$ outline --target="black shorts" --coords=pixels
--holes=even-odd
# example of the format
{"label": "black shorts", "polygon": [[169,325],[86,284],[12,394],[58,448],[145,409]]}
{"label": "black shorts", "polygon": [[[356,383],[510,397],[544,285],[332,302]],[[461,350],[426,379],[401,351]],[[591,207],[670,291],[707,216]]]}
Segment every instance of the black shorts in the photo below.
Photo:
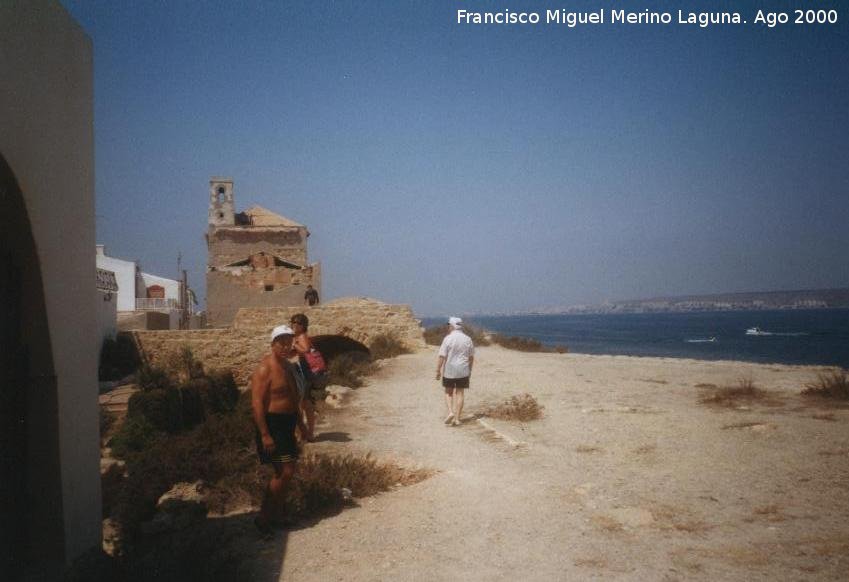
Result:
{"label": "black shorts", "polygon": [[447,389],[451,389],[458,388],[465,389],[469,388],[469,382],[470,376],[459,378],[448,378],[442,377],[442,383],[443,387]]}
{"label": "black shorts", "polygon": [[264,449],[260,432],[256,429],[255,436],[258,457],[261,463],[285,463],[297,461],[299,455],[295,435],[298,417],[296,413],[267,413],[265,418],[271,436],[275,444],[273,453],[269,454]]}

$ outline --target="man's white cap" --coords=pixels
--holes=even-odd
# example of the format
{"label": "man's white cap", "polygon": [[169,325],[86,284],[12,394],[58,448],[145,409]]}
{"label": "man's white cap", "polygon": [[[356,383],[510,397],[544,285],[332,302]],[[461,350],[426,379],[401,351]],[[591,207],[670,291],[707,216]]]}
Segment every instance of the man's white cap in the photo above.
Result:
{"label": "man's white cap", "polygon": [[271,341],[273,342],[275,338],[281,335],[290,335],[295,336],[294,332],[289,326],[285,325],[282,325],[275,327],[271,333]]}
{"label": "man's white cap", "polygon": [[456,329],[461,327],[463,322],[461,318],[452,316],[453,317],[449,317],[448,322],[450,326]]}

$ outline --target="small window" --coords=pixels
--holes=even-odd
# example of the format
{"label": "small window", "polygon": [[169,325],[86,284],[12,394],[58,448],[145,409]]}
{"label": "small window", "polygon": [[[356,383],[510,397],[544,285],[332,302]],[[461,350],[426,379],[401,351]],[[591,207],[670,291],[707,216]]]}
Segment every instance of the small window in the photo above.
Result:
{"label": "small window", "polygon": [[217,190],[219,195],[224,195],[226,191],[224,187],[223,186],[219,186],[218,190]]}
{"label": "small window", "polygon": [[221,219],[223,219],[224,215],[223,212],[219,212],[218,214],[218,218]]}
{"label": "small window", "polygon": [[265,284],[264,289],[266,292],[273,291],[274,289],[274,285],[266,285]]}

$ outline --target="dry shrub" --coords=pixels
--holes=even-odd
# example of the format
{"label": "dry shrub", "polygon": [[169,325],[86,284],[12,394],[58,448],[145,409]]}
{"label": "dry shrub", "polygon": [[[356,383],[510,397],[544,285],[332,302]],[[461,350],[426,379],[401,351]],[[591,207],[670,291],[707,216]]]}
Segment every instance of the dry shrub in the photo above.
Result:
{"label": "dry shrub", "polygon": [[827,421],[834,422],[838,420],[833,413],[816,413],[812,415],[813,420],[814,419]]}
{"label": "dry shrub", "polygon": [[598,447],[585,445],[580,445],[575,449],[577,453],[587,454],[598,453],[602,452],[602,449]]}
{"label": "dry shrub", "polygon": [[507,336],[500,334],[493,334],[491,337],[492,342],[507,349],[525,352],[548,352],[553,351],[544,346],[540,341],[530,338],[515,336]]}
{"label": "dry shrub", "polygon": [[754,382],[751,378],[741,378],[736,385],[731,385],[718,388],[708,389],[703,389],[699,399],[699,403],[707,405],[728,408],[734,408],[739,406],[741,402],[751,402],[764,399],[767,395],[765,391],[756,386]]}
{"label": "dry shrub", "polygon": [[409,349],[400,341],[395,333],[376,335],[372,340],[369,346],[370,353],[373,360],[387,359],[396,357],[403,354],[411,353]]}
{"label": "dry shrub", "polygon": [[257,465],[253,444],[254,430],[250,418],[250,394],[246,392],[241,399],[236,413],[210,415],[203,423],[186,433],[166,437],[161,434],[144,444],[143,449],[127,454],[127,477],[123,482],[118,493],[113,495],[111,516],[117,520],[123,542],[133,542],[138,534],[141,523],[153,516],[157,500],[176,483],[203,481],[212,489],[210,508],[218,511],[226,507],[230,499],[242,499],[245,493],[241,488],[222,491],[214,491],[220,486],[224,488],[233,476],[255,473]]}
{"label": "dry shrub", "polygon": [[187,344],[165,354],[162,359],[162,367],[172,380],[181,383],[204,376],[204,369],[202,363],[195,358],[191,349]]}
{"label": "dry shrub", "polygon": [[624,526],[613,518],[605,515],[596,515],[591,518],[591,522],[600,529],[609,533],[618,533],[624,531]]}
{"label": "dry shrub", "polygon": [[537,400],[531,395],[527,393],[524,393],[510,397],[499,404],[487,406],[481,413],[482,415],[503,420],[511,420],[524,422],[538,419],[542,417],[542,411],[544,407],[538,404]]}
{"label": "dry shrub", "polygon": [[328,385],[335,385],[344,386],[352,388],[358,388],[364,385],[363,378],[370,375],[375,371],[375,367],[369,359],[368,355],[361,352],[346,352],[335,357],[328,363],[327,382]]}
{"label": "dry shrub", "polygon": [[424,336],[425,342],[429,345],[440,346],[446,334],[446,326],[442,325],[434,326],[429,327],[424,330]]}
{"label": "dry shrub", "polygon": [[825,398],[835,400],[849,400],[849,377],[846,370],[841,369],[823,373],[819,373],[816,380],[805,385],[805,389],[801,393],[806,396]]}
{"label": "dry shrub", "polygon": [[[463,324],[463,332],[470,337],[476,346],[487,346],[491,344],[490,339],[490,335],[486,330],[473,325]],[[424,331],[424,337],[427,344],[430,345],[439,346],[448,332],[448,328],[447,324],[428,327]]]}
{"label": "dry shrub", "polygon": [[419,482],[430,476],[431,472],[421,469],[406,469],[392,463],[378,461],[369,455],[361,456],[352,454],[340,455],[321,455],[311,454],[304,457],[299,461],[297,474],[287,492],[285,504],[287,515],[298,518],[308,518],[340,510],[346,502],[342,490],[347,488],[353,497],[361,498],[388,491],[397,486],[405,486]]}

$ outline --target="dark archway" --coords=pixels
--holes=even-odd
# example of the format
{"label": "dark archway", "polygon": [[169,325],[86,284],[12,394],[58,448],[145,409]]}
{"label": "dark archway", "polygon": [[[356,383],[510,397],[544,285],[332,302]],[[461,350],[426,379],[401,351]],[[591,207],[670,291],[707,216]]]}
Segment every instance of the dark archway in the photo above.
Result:
{"label": "dark archway", "polygon": [[343,353],[356,352],[366,355],[370,354],[369,349],[363,344],[343,335],[319,335],[319,336],[310,337],[314,345],[322,354],[328,362],[337,356]]}
{"label": "dark archway", "polygon": [[0,438],[0,512],[0,579],[13,579],[34,568],[43,570],[46,564],[61,564],[64,556],[61,482],[59,462],[57,389],[39,258],[23,195],[15,177],[4,157],[0,155],[0,292]]}

